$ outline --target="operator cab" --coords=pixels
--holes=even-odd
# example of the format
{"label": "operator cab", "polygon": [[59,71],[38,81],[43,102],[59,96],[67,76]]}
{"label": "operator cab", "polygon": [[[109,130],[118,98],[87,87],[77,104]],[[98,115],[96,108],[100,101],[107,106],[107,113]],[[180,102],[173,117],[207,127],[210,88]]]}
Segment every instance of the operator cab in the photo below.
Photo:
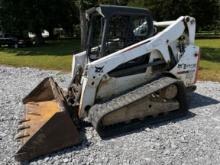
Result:
{"label": "operator cab", "polygon": [[110,54],[141,41],[150,37],[153,35],[153,20],[151,15],[148,10],[144,9],[128,7],[117,6],[107,5],[100,5],[99,7],[95,7],[87,10],[86,14],[89,26],[88,30],[87,41],[87,54],[91,61],[93,61]]}

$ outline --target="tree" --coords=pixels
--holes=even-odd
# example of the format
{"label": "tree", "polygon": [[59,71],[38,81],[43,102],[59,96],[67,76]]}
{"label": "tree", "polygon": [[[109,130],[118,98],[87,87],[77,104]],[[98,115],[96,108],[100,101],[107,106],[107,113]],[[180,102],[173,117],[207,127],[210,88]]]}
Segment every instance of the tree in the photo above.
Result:
{"label": "tree", "polygon": [[9,33],[18,33],[22,35],[26,32],[32,32],[36,34],[36,39],[37,43],[42,44],[43,40],[41,35],[43,30],[46,29],[52,34],[53,29],[56,27],[61,27],[68,31],[71,31],[74,23],[78,23],[78,11],[74,3],[70,0],[26,0],[1,0],[0,18],[3,30]]}
{"label": "tree", "polygon": [[217,19],[218,13],[219,15],[218,6],[219,0],[169,0],[163,1],[165,0],[147,0],[149,1],[141,0],[135,0],[129,2],[129,5],[148,8],[152,12],[154,19],[158,21],[162,21],[174,19],[178,18],[179,16],[188,15],[192,16],[196,18],[199,29],[205,29],[213,25],[215,25]]}
{"label": "tree", "polygon": [[76,5],[78,6],[80,15],[80,22],[81,38],[81,49],[84,50],[85,50],[86,46],[86,41],[87,29],[88,27],[86,19],[85,10],[86,10],[91,7],[95,6],[98,2],[97,0],[78,0],[80,1],[76,1]]}
{"label": "tree", "polygon": [[44,18],[44,26],[49,32],[51,37],[53,38],[53,31],[55,27],[57,28],[61,28],[65,29],[66,32],[72,33],[73,31],[73,24],[78,24],[79,22],[79,15],[78,10],[74,3],[73,4],[72,0],[51,0],[47,1],[43,1],[41,8],[42,12],[43,10]]}
{"label": "tree", "polygon": [[197,21],[198,29],[200,30],[204,29],[205,30],[213,30],[213,27],[216,25],[218,17],[219,12],[218,9],[218,5],[219,1],[217,0],[205,0],[201,1],[197,0],[191,0],[190,3],[190,5],[192,9],[190,14],[194,17],[195,17]]}
{"label": "tree", "polygon": [[[8,0],[1,0],[0,16],[1,24],[2,27],[4,32],[10,33],[18,35],[22,35],[23,37],[23,29],[26,29],[27,25],[24,18],[25,16],[23,11],[22,13],[22,8],[21,3],[17,3],[19,2],[15,0],[6,1]],[[23,19],[19,19],[19,17],[21,18]]]}

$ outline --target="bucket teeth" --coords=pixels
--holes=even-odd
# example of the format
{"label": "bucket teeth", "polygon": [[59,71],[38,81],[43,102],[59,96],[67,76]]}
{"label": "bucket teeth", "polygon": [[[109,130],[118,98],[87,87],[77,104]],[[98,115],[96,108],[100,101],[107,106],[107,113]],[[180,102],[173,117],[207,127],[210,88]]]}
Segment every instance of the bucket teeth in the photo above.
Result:
{"label": "bucket teeth", "polygon": [[18,131],[30,128],[30,126],[28,125],[19,125],[18,127]]}
{"label": "bucket teeth", "polygon": [[30,105],[39,106],[39,104],[35,102],[31,102],[29,103]]}
{"label": "bucket teeth", "polygon": [[19,132],[19,133],[15,135],[15,139],[17,140],[30,136],[30,135],[25,133],[22,131],[23,132]]}
{"label": "bucket teeth", "polygon": [[25,122],[30,121],[30,119],[28,117],[27,119],[23,119],[19,121],[19,124],[21,124]]}
{"label": "bucket teeth", "polygon": [[26,114],[37,116],[41,116],[41,114],[34,112],[29,112]]}

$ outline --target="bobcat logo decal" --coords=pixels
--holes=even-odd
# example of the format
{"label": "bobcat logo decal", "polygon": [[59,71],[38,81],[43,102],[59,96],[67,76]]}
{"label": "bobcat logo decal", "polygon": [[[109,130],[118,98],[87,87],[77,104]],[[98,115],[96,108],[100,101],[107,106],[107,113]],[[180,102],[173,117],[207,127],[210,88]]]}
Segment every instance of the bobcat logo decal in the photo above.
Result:
{"label": "bobcat logo decal", "polygon": [[104,66],[100,67],[95,67],[95,72],[98,73],[103,73],[103,70]]}

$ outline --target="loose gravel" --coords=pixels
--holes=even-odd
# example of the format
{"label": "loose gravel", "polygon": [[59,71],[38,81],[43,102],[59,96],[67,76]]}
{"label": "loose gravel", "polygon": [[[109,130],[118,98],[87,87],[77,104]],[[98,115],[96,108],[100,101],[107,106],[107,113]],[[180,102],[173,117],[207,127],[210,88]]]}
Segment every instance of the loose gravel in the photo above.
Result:
{"label": "loose gravel", "polygon": [[[129,134],[107,140],[102,140],[97,134],[95,130],[91,127],[86,127],[86,138],[80,146],[69,148],[34,160],[26,164],[36,165],[49,164],[59,165],[62,164],[103,164],[136,164],[140,165],[151,164],[175,164],[173,165],[184,164],[186,165],[191,164],[195,165],[208,164],[220,164],[220,83],[207,81],[207,82],[197,82],[198,90],[189,96],[190,104],[190,110],[191,114],[186,117],[168,122],[137,130]],[[15,160],[13,156],[18,148],[18,144],[14,139],[19,119],[23,116],[23,106],[21,102],[22,98],[28,94],[36,85],[46,77],[53,76],[58,83],[63,87],[67,87],[71,79],[70,74],[64,74],[57,71],[46,71],[37,69],[8,67],[4,66],[0,66],[0,164],[21,164]]]}

